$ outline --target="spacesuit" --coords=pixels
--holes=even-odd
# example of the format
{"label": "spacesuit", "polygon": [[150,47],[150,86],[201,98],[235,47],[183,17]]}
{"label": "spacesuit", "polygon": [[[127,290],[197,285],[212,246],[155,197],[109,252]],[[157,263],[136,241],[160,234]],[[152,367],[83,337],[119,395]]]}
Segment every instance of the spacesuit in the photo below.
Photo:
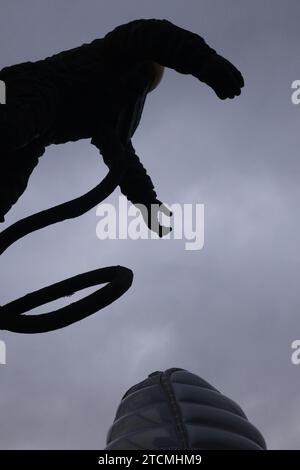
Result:
{"label": "spacesuit", "polygon": [[99,150],[109,169],[121,158],[126,160],[126,168],[120,186],[121,191],[133,204],[144,204],[147,208],[152,204],[160,204],[151,179],[137,156],[131,140],[140,121],[146,97],[158,85],[165,66],[183,74],[190,74],[212,87],[220,99],[233,98],[239,95],[243,84],[242,75],[231,63],[217,54],[199,35],[183,29],[166,20],[150,19],[140,19],[117,27],[103,37],[78,47],[35,62],[27,62],[3,68],[0,72],[0,78],[6,85],[6,104],[0,106],[0,143],[1,165],[0,188],[0,221],[4,221],[4,216],[25,190],[30,176],[47,146],[88,138]]}

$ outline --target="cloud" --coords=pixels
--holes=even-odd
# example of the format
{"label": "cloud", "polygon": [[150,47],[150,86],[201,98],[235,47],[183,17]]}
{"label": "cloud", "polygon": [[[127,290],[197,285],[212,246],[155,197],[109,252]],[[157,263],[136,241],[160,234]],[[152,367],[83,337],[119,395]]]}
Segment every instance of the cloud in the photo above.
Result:
{"label": "cloud", "polygon": [[[177,1],[171,3],[126,1],[126,13],[122,2],[72,2],[70,21],[59,13],[70,4],[67,0],[51,3],[30,1],[17,9],[8,4],[2,8],[2,16],[10,19],[0,30],[3,64],[40,58],[101,36],[116,24],[140,17],[166,17],[205,36],[209,42],[241,67],[246,79],[246,87],[241,97],[233,102],[219,102],[212,92],[195,79],[167,71],[160,87],[149,96],[142,121],[134,140],[135,147],[156,185],[158,196],[167,202],[196,202],[205,204],[205,246],[201,252],[186,252],[181,241],[99,241],[96,236],[97,219],[95,210],[78,219],[59,224],[28,237],[11,248],[1,258],[1,304],[30,291],[89,269],[117,264],[130,267],[135,273],[133,287],[117,302],[80,323],[58,332],[35,336],[26,336],[0,332],[7,345],[7,366],[1,366],[1,418],[0,445],[1,449],[78,448],[102,448],[118,403],[125,390],[153,371],[170,367],[184,367],[199,375],[240,403],[251,421],[262,431],[270,448],[299,449],[299,426],[298,369],[290,361],[292,340],[299,339],[299,228],[298,207],[299,196],[298,111],[290,102],[290,83],[297,78],[294,57],[298,57],[298,2],[292,1],[287,10],[282,2],[238,2],[205,1],[184,3]],[[9,214],[7,224],[25,215],[84,193],[104,176],[106,169],[96,151],[85,141],[48,149],[22,199]],[[108,199],[116,201],[117,193]],[[24,14],[28,20],[24,29]]]}

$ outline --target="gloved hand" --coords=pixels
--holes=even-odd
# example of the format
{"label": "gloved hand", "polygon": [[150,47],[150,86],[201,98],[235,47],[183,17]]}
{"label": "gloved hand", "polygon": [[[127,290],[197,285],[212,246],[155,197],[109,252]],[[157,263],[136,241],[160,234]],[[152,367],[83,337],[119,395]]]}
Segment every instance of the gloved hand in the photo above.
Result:
{"label": "gloved hand", "polygon": [[172,227],[164,226],[159,223],[159,214],[160,212],[164,214],[169,217],[171,217],[172,213],[165,204],[156,199],[150,204],[143,204],[143,207],[137,204],[137,207],[139,207],[144,221],[148,228],[155,233],[161,238],[163,237],[172,231]]}
{"label": "gloved hand", "polygon": [[230,62],[228,60],[217,54],[212,54],[206,61],[197,75],[197,78],[212,88],[220,99],[224,101],[227,97],[231,99],[241,94],[241,89],[244,85],[244,80],[242,75],[236,67]]}

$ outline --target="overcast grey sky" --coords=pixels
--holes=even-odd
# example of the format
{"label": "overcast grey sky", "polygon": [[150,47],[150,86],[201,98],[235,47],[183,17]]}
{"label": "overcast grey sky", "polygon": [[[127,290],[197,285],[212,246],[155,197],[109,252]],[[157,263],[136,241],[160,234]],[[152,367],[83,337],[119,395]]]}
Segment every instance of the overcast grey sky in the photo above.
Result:
{"label": "overcast grey sky", "polygon": [[[5,303],[32,290],[87,270],[117,264],[130,267],[135,273],[133,287],[117,302],[82,322],[57,332],[29,336],[0,332],[0,338],[7,343],[7,366],[0,366],[1,385],[0,404],[0,448],[5,449],[103,449],[106,434],[121,396],[128,388],[154,370],[182,366],[201,376],[240,404],[250,419],[261,431],[271,449],[300,449],[300,408],[299,385],[300,367],[291,363],[291,342],[300,338],[299,309],[300,224],[299,219],[300,184],[299,143],[298,139],[300,108],[291,104],[291,82],[300,78],[299,57],[299,25],[300,5],[297,0],[125,0],[12,0],[1,2],[0,31],[1,54],[0,67],[29,60],[36,60],[102,36],[117,25],[138,18],[164,18],[203,36],[209,44],[239,67],[245,78],[246,85],[240,98],[221,102],[210,89],[193,78],[168,70],[159,88],[148,97],[142,121],[133,143],[156,186],[159,198],[168,203],[205,203],[205,245],[202,251],[185,251],[181,240],[99,241],[96,237],[97,218],[95,209],[79,219],[60,224],[34,234],[12,247],[1,257],[1,304]],[[24,216],[84,193],[106,175],[106,168],[96,150],[86,141],[48,148],[31,178],[29,188],[7,217],[4,227]],[[117,202],[118,191],[108,201]]]}

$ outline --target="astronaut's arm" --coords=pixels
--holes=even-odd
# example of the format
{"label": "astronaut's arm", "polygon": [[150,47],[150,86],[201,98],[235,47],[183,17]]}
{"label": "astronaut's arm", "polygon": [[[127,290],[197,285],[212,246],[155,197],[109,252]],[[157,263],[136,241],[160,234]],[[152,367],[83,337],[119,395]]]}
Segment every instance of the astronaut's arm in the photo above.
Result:
{"label": "astronaut's arm", "polygon": [[125,158],[125,170],[121,181],[119,185],[122,194],[125,195],[130,202],[140,208],[144,219],[147,226],[161,236],[167,235],[171,228],[161,226],[158,222],[158,213],[161,212],[168,216],[172,215],[168,208],[158,199],[153,183],[151,179],[136,153],[130,139],[123,148],[117,141],[117,138],[113,138],[111,134],[109,139],[107,134],[104,138],[102,133],[101,138],[94,137],[91,142],[99,149],[106,164],[110,170],[114,165],[118,164],[118,160],[120,156],[117,149],[123,149],[123,156],[120,158]]}
{"label": "astronaut's arm", "polygon": [[241,73],[228,61],[219,55],[197,34],[177,26],[165,19],[139,19],[117,27],[105,36],[106,45],[110,53],[116,60],[141,61],[148,60],[156,62],[163,66],[171,68],[180,73],[193,75],[201,81],[209,85],[221,99],[230,98],[240,94],[240,88],[244,85]]}
{"label": "astronaut's arm", "polygon": [[145,60],[151,60],[184,74],[196,74],[208,57],[216,52],[207,45],[203,38],[196,34],[175,25],[169,21],[164,19],[139,19],[119,26],[105,36],[105,40],[109,43],[111,48],[125,57],[128,57],[138,61]]}
{"label": "astronaut's arm", "polygon": [[118,159],[127,160],[123,164],[125,169],[120,186],[121,192],[134,204],[143,204],[148,205],[157,201],[157,196],[151,179],[136,153],[131,141],[130,139],[125,145],[119,140],[117,132],[109,127],[102,127],[100,132],[92,138],[91,143],[97,147],[101,154],[105,163],[109,169],[119,164]]}
{"label": "astronaut's arm", "polygon": [[157,203],[157,194],[155,190],[154,185],[151,179],[136,153],[131,141],[129,141],[126,146],[126,153],[127,157],[125,174],[120,185],[121,192],[126,196],[128,200],[134,204],[142,204],[147,205]]}
{"label": "astronaut's arm", "polygon": [[151,179],[136,153],[131,141],[130,139],[126,146],[126,170],[123,178],[119,186],[120,186],[121,191],[127,198],[131,202],[139,208],[145,222],[149,229],[157,233],[161,237],[167,234],[171,231],[171,228],[163,226],[158,222],[159,212],[161,212],[170,217],[172,213],[157,197],[154,185]]}

